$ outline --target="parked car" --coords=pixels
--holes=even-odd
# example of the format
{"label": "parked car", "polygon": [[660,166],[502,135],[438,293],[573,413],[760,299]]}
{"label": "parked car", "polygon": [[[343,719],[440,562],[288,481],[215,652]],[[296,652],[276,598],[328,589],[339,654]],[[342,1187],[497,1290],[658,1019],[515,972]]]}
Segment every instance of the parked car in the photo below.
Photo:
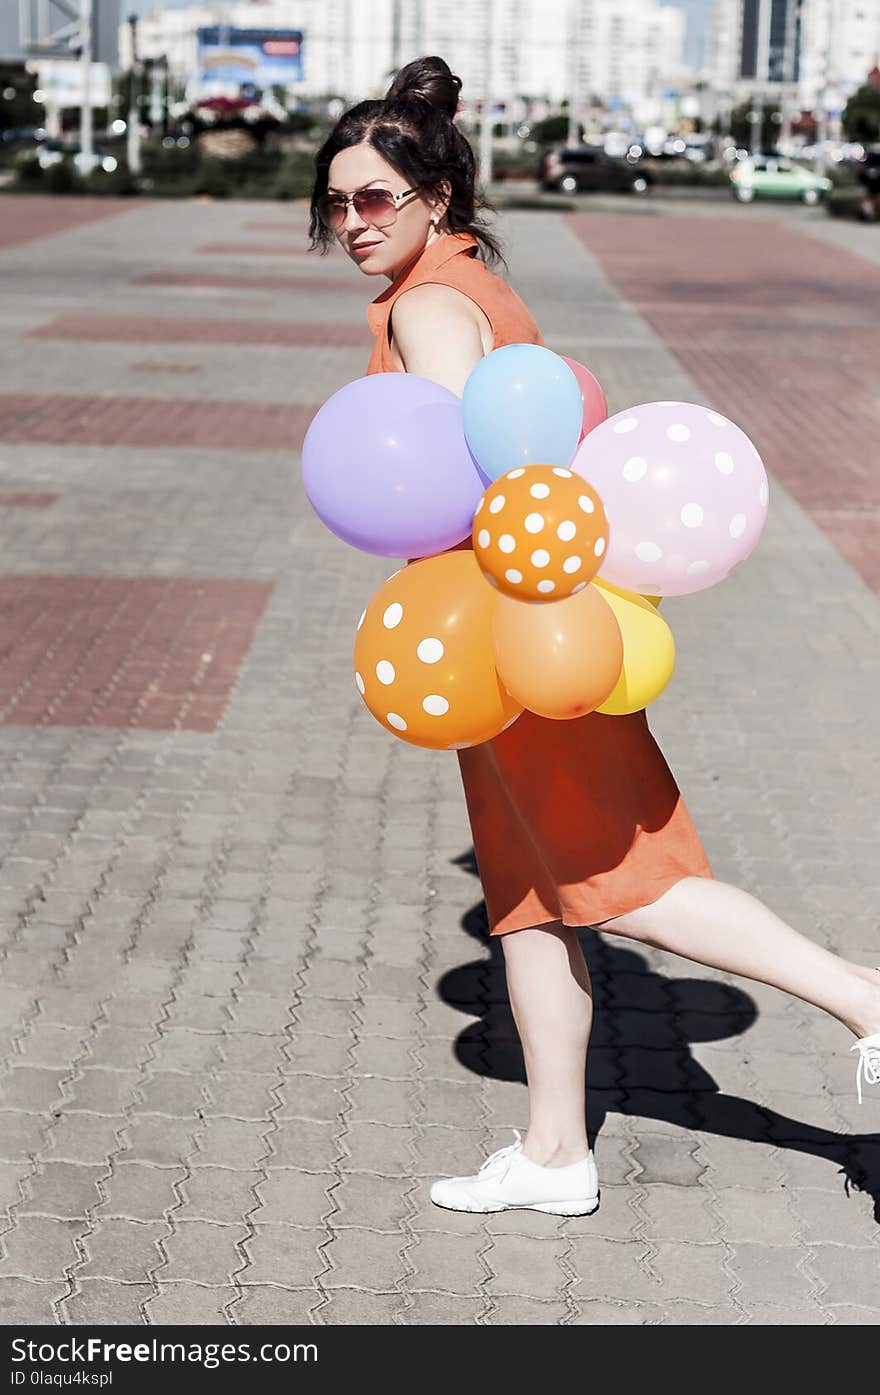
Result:
{"label": "parked car", "polygon": [[877,221],[880,217],[880,144],[867,148],[857,173],[857,178],[864,188],[865,192],[860,204],[860,216],[867,221]]}
{"label": "parked car", "polygon": [[639,194],[647,193],[654,180],[650,172],[640,167],[637,157],[610,155],[600,146],[559,147],[544,154],[539,166],[538,179],[543,190],[560,190],[567,193],[603,191],[624,191]]}
{"label": "parked car", "polygon": [[[70,158],[81,172],[87,172],[81,146],[78,141],[52,140],[43,140],[36,148],[36,157],[41,169],[45,170]],[[106,172],[113,172],[117,168],[118,160],[101,145],[94,145],[92,168],[98,166]]]}
{"label": "parked car", "polygon": [[742,203],[750,203],[757,197],[797,199],[808,205],[816,205],[832,188],[830,180],[784,157],[758,156],[739,160],[730,171],[730,185],[732,196]]}

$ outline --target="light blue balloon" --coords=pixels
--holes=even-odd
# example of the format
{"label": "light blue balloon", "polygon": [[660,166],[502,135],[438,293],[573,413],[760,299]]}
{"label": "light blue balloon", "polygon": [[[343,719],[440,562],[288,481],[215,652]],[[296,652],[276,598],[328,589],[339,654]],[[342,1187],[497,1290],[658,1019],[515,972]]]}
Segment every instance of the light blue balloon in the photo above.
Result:
{"label": "light blue balloon", "polygon": [[512,468],[539,463],[569,467],[578,446],[583,418],[583,397],[576,377],[563,358],[545,347],[531,344],[513,344],[492,351],[477,364],[468,377],[462,397],[464,431],[470,451],[483,474],[492,482]]}

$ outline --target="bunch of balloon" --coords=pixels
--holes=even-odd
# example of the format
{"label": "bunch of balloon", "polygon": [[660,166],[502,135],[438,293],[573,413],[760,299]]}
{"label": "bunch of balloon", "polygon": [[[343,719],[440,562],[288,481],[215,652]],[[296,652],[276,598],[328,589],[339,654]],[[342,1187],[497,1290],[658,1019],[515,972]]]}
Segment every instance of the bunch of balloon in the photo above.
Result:
{"label": "bunch of balloon", "polygon": [[332,532],[363,551],[411,560],[381,586],[361,614],[354,640],[355,683],[368,709],[388,731],[419,747],[460,750],[495,738],[526,710],[563,721],[595,711],[613,716],[636,712],[656,699],[671,678],[676,653],[671,632],[657,608],[662,597],[703,589],[728,575],[754,548],[766,517],[767,482],[757,451],[733,423],[706,408],[684,403],[650,403],[610,418],[602,389],[586,367],[538,345],[508,345],[485,356],[469,376],[461,399],[434,383],[410,374],[375,374],[349,384],[324,403],[309,428],[303,448],[303,477],[310,504]]}
{"label": "bunch of balloon", "polygon": [[496,668],[506,689],[528,710],[550,719],[573,719],[594,711],[619,715],[639,710],[660,695],[671,677],[675,652],[670,628],[647,598],[605,586],[598,578],[609,546],[610,528],[601,492],[573,468],[578,451],[607,417],[607,405],[599,384],[584,366],[534,346],[511,346],[486,357],[473,371],[464,389],[463,408],[466,438],[481,468],[493,481],[479,503],[472,533],[474,552],[484,576],[499,593],[492,631]]}

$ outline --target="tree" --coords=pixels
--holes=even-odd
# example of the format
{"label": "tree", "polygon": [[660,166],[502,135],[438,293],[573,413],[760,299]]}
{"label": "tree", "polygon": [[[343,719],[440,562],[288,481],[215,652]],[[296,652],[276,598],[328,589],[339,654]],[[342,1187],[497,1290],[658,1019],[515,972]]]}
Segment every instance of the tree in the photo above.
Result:
{"label": "tree", "polygon": [[[777,144],[782,116],[777,103],[764,104],[761,109],[760,148],[764,151],[773,150]],[[750,102],[745,102],[734,108],[730,116],[730,134],[737,145],[741,147],[751,147],[751,128],[750,115],[752,108]]]}
{"label": "tree", "polygon": [[848,140],[869,144],[880,141],[880,86],[870,83],[866,83],[850,96],[842,115],[843,130]]}
{"label": "tree", "polygon": [[0,129],[41,124],[43,113],[42,108],[33,102],[33,93],[36,87],[36,78],[26,71],[23,62],[0,62]]}

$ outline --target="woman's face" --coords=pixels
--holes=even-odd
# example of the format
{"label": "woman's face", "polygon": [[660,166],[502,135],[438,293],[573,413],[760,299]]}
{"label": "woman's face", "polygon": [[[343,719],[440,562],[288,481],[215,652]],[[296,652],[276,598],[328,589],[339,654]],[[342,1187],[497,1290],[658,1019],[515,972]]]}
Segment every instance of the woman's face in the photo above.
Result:
{"label": "woman's face", "polygon": [[[384,275],[393,279],[402,268],[422,251],[433,231],[432,220],[441,220],[444,210],[443,203],[418,190],[398,201],[396,216],[386,227],[376,227],[359,214],[349,202],[344,221],[335,231],[338,242],[366,275]],[[333,158],[328,171],[328,195],[351,195],[362,189],[382,189],[396,195],[413,186],[370,145],[363,143],[341,151]]]}

